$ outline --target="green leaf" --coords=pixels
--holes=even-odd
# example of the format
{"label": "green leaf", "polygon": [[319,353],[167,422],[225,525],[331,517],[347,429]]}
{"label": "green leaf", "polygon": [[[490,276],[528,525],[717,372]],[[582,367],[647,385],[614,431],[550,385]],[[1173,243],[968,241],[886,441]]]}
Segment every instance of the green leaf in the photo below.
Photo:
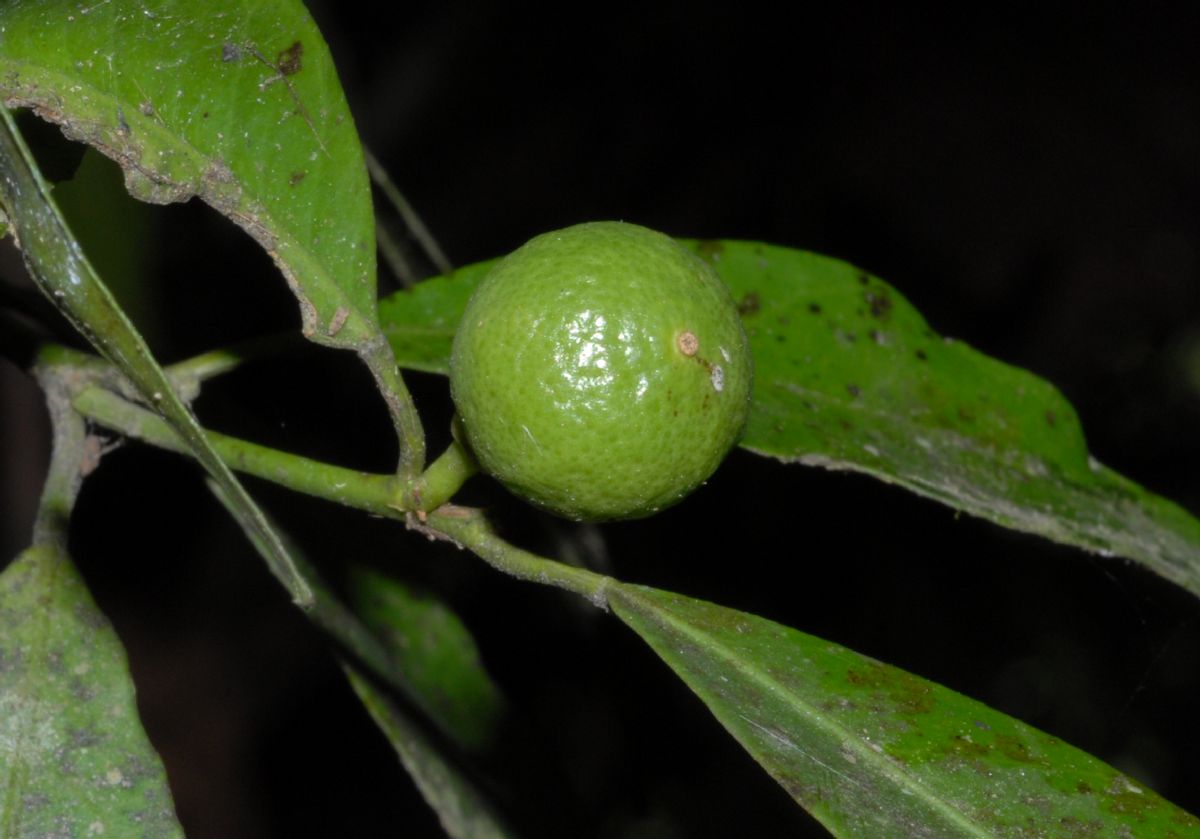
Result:
{"label": "green leaf", "polygon": [[401,366],[412,370],[447,375],[453,338],[470,296],[495,262],[491,260],[460,268],[446,276],[428,280],[384,298],[378,303],[382,327]]}
{"label": "green leaf", "polygon": [[[1050,383],[934,333],[917,311],[890,286],[844,262],[792,249],[749,242],[685,242],[712,265],[729,286],[742,311],[756,363],[752,410],[742,447],[780,460],[862,472],[996,523],[1104,554],[1126,557],[1200,595],[1200,520],[1090,459],[1075,410]],[[453,335],[467,300],[491,263],[482,263],[390,296],[381,303],[381,321],[402,366],[446,374]]]}
{"label": "green leaf", "polygon": [[403,674],[409,693],[417,704],[443,731],[461,746],[470,750],[480,749],[490,741],[503,712],[503,697],[484,669],[475,641],[457,615],[438,599],[397,579],[364,567],[357,567],[350,578],[349,598],[354,610],[384,644],[394,672]]}
{"label": "green leaf", "polygon": [[889,285],[845,263],[813,254],[755,243],[722,242],[697,244],[697,251],[719,271],[741,303],[757,366],[754,404],[743,446],[783,460],[863,472],[1002,525],[1101,553],[1132,558],[1164,577],[1200,595],[1200,520],[1097,463],[1089,456],[1076,411],[1052,385],[1026,371],[995,361],[964,344],[936,336],[917,311]]}
{"label": "green leaf", "polygon": [[119,169],[90,147],[84,153],[72,178],[53,184],[52,196],[69,227],[100,276],[104,277],[113,294],[152,347],[171,326],[156,315],[161,309],[163,285],[149,282],[146,254],[148,241],[152,238],[154,209],[131,199],[124,188]]}
{"label": "green leaf", "polygon": [[[335,594],[305,555],[277,526],[270,522],[314,597],[306,615],[375,675],[402,694],[440,728],[444,734],[464,749],[480,749],[488,744],[504,710],[503,697],[482,666],[477,647],[467,628],[445,604],[396,580],[361,567],[350,576],[349,597],[355,608],[351,609]],[[267,547],[221,486],[210,480],[207,486],[239,524],[260,554],[267,557]]]}
{"label": "green leaf", "polygon": [[28,549],[0,575],[0,835],[7,837],[62,836],[104,836],[182,837],[162,765],[138,721],[134,690],[122,645],[105,617],[97,608],[69,557],[50,542]]}
{"label": "green leaf", "polygon": [[425,451],[421,425],[377,320],[373,206],[362,149],[325,42],[300,0],[136,0],[114,0],[83,5],[32,2],[0,4],[0,99],[9,107],[27,107],[115,160],[124,170],[129,191],[142,200],[163,203],[199,197],[248,231],[276,261],[299,303],[304,334],[316,343],[353,349],[368,366],[385,401],[401,443],[400,474],[411,484],[423,470]]}
{"label": "green leaf", "polygon": [[511,839],[517,835],[511,832],[462,773],[437,750],[421,730],[410,721],[405,713],[369,680],[351,666],[344,669],[352,686],[374,720],[387,737],[426,801],[437,814],[444,831],[453,839]]}
{"label": "green leaf", "polygon": [[0,198],[33,279],[99,352],[133,383],[142,398],[164,417],[208,471],[226,489],[269,548],[269,562],[296,602],[307,605],[312,597],[264,516],[224,462],[217,456],[196,419],[159,366],[144,341],[87,260],[49,194],[49,187],[42,179],[7,110],[0,108]]}
{"label": "green leaf", "polygon": [[307,336],[333,346],[354,347],[376,339],[374,221],[366,169],[356,131],[323,38],[299,0],[131,1],[95,3],[24,2],[0,4],[0,97],[8,107],[26,107],[62,126],[67,135],[101,150],[123,168],[131,194],[161,204],[198,196],[244,228],[274,257],[298,298]]}
{"label": "green leaf", "polygon": [[794,798],[838,837],[959,837],[1200,836],[1200,821],[1169,803],[1138,782],[1057,739],[950,690],[831,643],[745,613],[650,588],[614,583],[607,592],[611,608],[696,692],[722,724]]}

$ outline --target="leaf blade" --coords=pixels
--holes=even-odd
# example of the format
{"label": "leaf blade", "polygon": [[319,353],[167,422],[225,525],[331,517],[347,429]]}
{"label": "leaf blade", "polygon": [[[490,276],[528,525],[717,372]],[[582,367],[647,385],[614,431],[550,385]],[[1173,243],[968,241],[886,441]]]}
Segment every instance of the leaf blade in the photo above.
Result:
{"label": "leaf blade", "polygon": [[383,731],[426,801],[437,814],[442,827],[452,839],[515,839],[516,834],[509,829],[462,773],[441,755],[421,730],[410,721],[403,711],[370,681],[354,668],[347,666],[344,670],[354,690],[378,726]]}
{"label": "leaf blade", "polygon": [[615,582],[607,592],[611,608],[696,692],[722,724],[792,796],[837,836],[981,837],[1006,836],[1072,837],[1098,831],[1100,835],[1200,836],[1200,821],[1093,757],[953,691],[832,644],[752,615],[658,590]]}
{"label": "leaf blade", "polygon": [[0,576],[0,834],[5,836],[92,835],[135,835],[151,837],[182,837],[162,764],[138,721],[134,691],[123,646],[91,598],[81,577],[56,541],[46,541],[23,552]]}
{"label": "leaf blade", "polygon": [[374,224],[368,182],[361,147],[325,43],[302,3],[283,0],[267,3],[227,0],[198,14],[186,0],[159,0],[153,4],[104,3],[82,8],[52,3],[7,4],[0,14],[0,95],[9,107],[28,107],[118,162],[126,173],[126,185],[135,196],[158,204],[198,196],[248,231],[275,259],[299,300],[306,335],[323,344],[356,348],[376,340]]}
{"label": "leaf blade", "polygon": [[365,566],[355,566],[350,573],[348,598],[352,607],[363,623],[383,642],[392,671],[403,675],[408,688],[406,693],[444,734],[469,751],[481,751],[494,737],[504,711],[503,695],[485,670],[475,639],[456,613],[433,594]]}
{"label": "leaf blade", "polygon": [[752,242],[694,243],[693,247],[725,278],[741,307],[757,365],[754,401],[743,447],[785,461],[862,472],[998,524],[1103,554],[1129,557],[1196,594],[1200,594],[1200,520],[1091,459],[1077,415],[1067,400],[1048,382],[935,333],[911,304],[885,282],[844,262],[814,254]]}
{"label": "leaf blade", "polygon": [[132,382],[148,405],[153,405],[186,443],[207,471],[227,489],[270,549],[270,562],[295,601],[303,605],[311,603],[311,594],[276,535],[253,500],[212,447],[196,419],[154,357],[146,343],[92,267],[65,222],[7,110],[0,108],[0,204],[4,207],[33,280],[92,345]]}

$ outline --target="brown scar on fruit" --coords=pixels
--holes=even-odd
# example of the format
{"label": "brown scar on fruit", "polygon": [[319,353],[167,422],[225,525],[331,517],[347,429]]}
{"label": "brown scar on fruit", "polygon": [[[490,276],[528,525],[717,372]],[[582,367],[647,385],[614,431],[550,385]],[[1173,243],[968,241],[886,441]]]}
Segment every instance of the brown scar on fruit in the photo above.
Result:
{"label": "brown scar on fruit", "polygon": [[699,349],[699,341],[695,334],[688,330],[686,330],[677,337],[676,343],[679,350],[684,356],[691,357],[695,356]]}

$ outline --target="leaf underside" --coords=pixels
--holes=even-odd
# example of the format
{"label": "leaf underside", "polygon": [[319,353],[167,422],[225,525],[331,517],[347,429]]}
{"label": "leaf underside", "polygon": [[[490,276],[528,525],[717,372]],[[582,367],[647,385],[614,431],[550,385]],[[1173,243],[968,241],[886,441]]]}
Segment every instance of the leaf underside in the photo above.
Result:
{"label": "leaf underside", "polygon": [[[962,343],[939,337],[901,295],[881,280],[841,261],[797,250],[747,241],[684,242],[721,275],[741,309],[756,364],[752,409],[742,447],[781,460],[865,473],[1001,525],[1104,554],[1129,558],[1200,595],[1200,520],[1091,459],[1075,410],[1053,386],[1030,373],[985,356]],[[483,262],[394,294],[380,302],[381,321],[402,367],[447,374],[452,337],[470,294],[491,265]]]}
{"label": "leaf underside", "polygon": [[1037,837],[1045,839],[1090,836],[1200,837],[1200,821],[1115,769],[1061,741],[957,693],[837,645],[748,614],[655,589],[615,583],[607,591],[610,607],[696,692],[722,724],[791,796],[839,837]]}

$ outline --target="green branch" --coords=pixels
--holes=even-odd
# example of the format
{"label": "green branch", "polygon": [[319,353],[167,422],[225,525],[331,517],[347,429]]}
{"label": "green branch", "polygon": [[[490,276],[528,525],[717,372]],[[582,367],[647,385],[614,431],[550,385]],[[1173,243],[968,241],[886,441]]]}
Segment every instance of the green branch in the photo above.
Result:
{"label": "green branch", "polygon": [[[215,432],[205,431],[208,442],[224,462],[237,471],[267,480],[303,493],[384,516],[397,517],[402,515],[400,484],[395,475],[378,475],[327,464]],[[88,386],[77,393],[72,400],[73,407],[88,419],[128,436],[177,453],[192,453],[170,426],[156,414],[100,387]]]}
{"label": "green branch", "polygon": [[600,608],[607,608],[606,590],[611,579],[603,575],[548,559],[516,547],[497,536],[479,510],[446,505],[429,514],[426,528],[433,535],[443,535],[479,556],[494,568],[516,578],[564,589],[583,596]]}
{"label": "green branch", "polygon": [[[507,543],[494,533],[480,511],[444,503],[476,469],[473,458],[455,441],[425,474],[427,514],[403,507],[402,485],[395,476],[366,473],[320,462],[214,432],[207,431],[208,442],[222,460],[237,471],[253,475],[300,492],[390,518],[406,519],[409,526],[435,538],[446,538],[475,553],[493,567],[513,577],[576,592],[603,609],[608,577],[541,557]],[[141,441],[182,454],[192,454],[169,425],[157,415],[101,387],[87,386],[75,394],[70,404],[86,418]]]}

